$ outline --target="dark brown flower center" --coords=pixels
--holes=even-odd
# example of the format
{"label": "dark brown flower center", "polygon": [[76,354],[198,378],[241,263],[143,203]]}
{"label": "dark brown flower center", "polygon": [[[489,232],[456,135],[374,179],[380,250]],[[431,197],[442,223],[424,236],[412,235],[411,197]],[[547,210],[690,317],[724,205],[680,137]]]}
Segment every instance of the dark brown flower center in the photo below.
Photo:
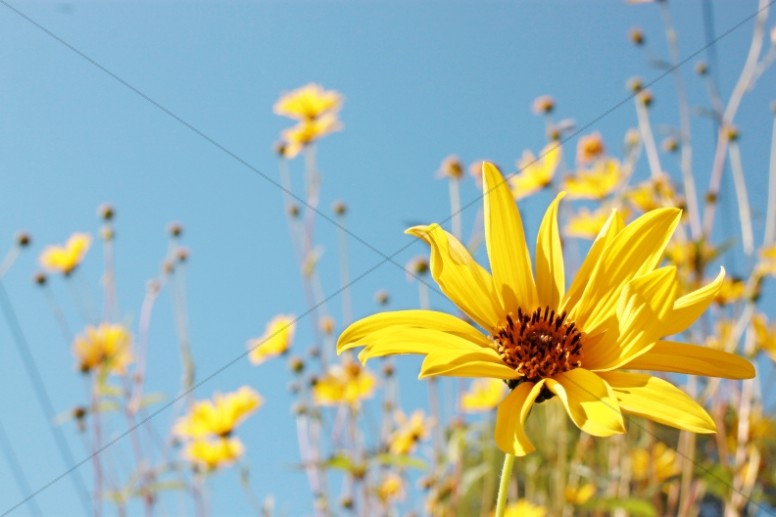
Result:
{"label": "dark brown flower center", "polygon": [[566,313],[557,314],[548,307],[537,309],[530,315],[518,308],[517,315],[509,313],[506,318],[506,323],[498,328],[490,337],[495,343],[499,354],[506,365],[514,369],[524,377],[507,383],[511,389],[526,381],[535,382],[581,366],[584,333],[577,328],[573,322],[566,322]]}

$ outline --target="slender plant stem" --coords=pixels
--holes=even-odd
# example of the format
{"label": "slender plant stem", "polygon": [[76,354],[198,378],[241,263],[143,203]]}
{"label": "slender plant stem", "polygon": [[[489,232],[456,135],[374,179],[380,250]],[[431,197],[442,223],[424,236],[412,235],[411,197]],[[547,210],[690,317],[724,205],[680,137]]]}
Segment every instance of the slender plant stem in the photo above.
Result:
{"label": "slender plant stem", "polygon": [[506,506],[507,493],[515,460],[515,456],[508,453],[505,453],[498,493],[496,505],[495,517],[503,517],[505,512]]}

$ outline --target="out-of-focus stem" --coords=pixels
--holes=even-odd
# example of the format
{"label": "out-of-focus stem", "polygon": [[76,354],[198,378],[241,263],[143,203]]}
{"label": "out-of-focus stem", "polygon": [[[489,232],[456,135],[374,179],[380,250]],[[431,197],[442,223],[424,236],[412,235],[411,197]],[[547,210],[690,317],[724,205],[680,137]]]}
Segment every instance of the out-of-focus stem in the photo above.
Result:
{"label": "out-of-focus stem", "polygon": [[775,115],[773,121],[769,171],[769,182],[767,206],[766,224],[763,241],[763,246],[770,246],[776,239],[776,117]]}
{"label": "out-of-focus stem", "polygon": [[352,306],[349,275],[349,265],[347,249],[347,236],[344,225],[344,217],[340,219],[340,224],[337,229],[338,237],[340,264],[340,282],[341,286],[343,327],[352,321]]}
{"label": "out-of-focus stem", "polygon": [[741,157],[738,142],[734,141],[729,144],[728,150],[738,205],[740,222],[741,226],[743,251],[747,256],[751,256],[754,250],[754,238],[751,219],[751,213],[745,181]]}
{"label": "out-of-focus stem", "polygon": [[21,249],[17,246],[13,246],[8,252],[0,264],[0,278],[1,280],[13,264],[19,255]]}
{"label": "out-of-focus stem", "polygon": [[91,391],[90,414],[92,421],[92,460],[94,472],[94,516],[98,517],[102,515],[102,507],[103,495],[102,491],[103,485],[103,474],[102,465],[100,460],[101,442],[101,420],[99,402],[99,390],[97,377],[100,373],[94,373],[91,379]]}
{"label": "out-of-focus stem", "polygon": [[451,214],[452,232],[455,237],[460,241],[462,237],[461,208],[460,201],[460,193],[459,178],[451,177],[448,182],[449,187]]}
{"label": "out-of-focus stem", "polygon": [[651,177],[656,178],[662,174],[662,169],[657,148],[651,128],[647,107],[636,96],[635,103],[638,121],[638,127],[640,132],[650,169]]}
{"label": "out-of-focus stem", "polygon": [[515,456],[505,453],[498,493],[496,505],[495,517],[503,517],[506,507],[507,493],[515,460]]}

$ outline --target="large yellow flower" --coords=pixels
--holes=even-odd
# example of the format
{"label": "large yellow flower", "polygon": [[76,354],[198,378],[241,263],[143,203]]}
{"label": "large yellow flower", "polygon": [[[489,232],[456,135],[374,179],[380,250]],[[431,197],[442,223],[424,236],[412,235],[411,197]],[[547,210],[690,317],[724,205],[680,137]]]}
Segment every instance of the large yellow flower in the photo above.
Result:
{"label": "large yellow flower", "polygon": [[526,242],[521,219],[507,183],[494,167],[485,163],[483,173],[485,241],[492,272],[479,266],[461,243],[437,224],[413,227],[406,231],[431,245],[431,273],[441,289],[457,306],[484,330],[485,334],[456,316],[429,310],[406,310],[377,314],[354,323],[339,337],[338,352],[361,346],[360,360],[393,354],[424,354],[420,377],[439,375],[504,379],[511,391],[498,407],[495,434],[497,446],[509,454],[523,455],[535,449],[524,432],[524,424],[533,404],[557,396],[578,428],[596,437],[624,433],[623,413],[641,416],[678,428],[701,433],[715,432],[715,424],[705,410],[678,388],[655,376],[618,371],[624,369],[643,369],[734,378],[751,378],[755,372],[748,360],[720,351],[660,339],[683,331],[692,324],[713,300],[725,275],[722,271],[712,283],[679,297],[675,266],[658,268],[663,252],[681,216],[678,209],[658,209],[643,215],[627,226],[615,210],[598,236],[567,290],[557,217],[560,194],[549,206],[538,231],[534,269]]}
{"label": "large yellow flower", "polygon": [[184,438],[199,439],[215,436],[225,438],[230,436],[237,425],[248,415],[260,407],[263,402],[261,396],[249,387],[245,386],[235,392],[224,395],[216,393],[212,402],[208,400],[196,402],[189,413],[177,421],[174,428],[175,434]]}
{"label": "large yellow flower", "polygon": [[80,233],[73,233],[64,246],[51,245],[46,247],[41,254],[39,258],[40,263],[46,270],[57,272],[68,275],[81,263],[91,244],[91,238],[88,234]]}

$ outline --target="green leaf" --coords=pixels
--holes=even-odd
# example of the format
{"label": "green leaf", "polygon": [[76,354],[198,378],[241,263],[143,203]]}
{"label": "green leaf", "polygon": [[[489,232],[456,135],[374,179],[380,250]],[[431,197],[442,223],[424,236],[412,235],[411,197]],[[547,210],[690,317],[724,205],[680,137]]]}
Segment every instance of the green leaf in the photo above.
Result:
{"label": "green leaf", "polygon": [[420,470],[425,470],[428,468],[426,463],[421,459],[406,455],[396,455],[385,453],[376,456],[375,459],[379,464],[400,467],[412,468]]}

